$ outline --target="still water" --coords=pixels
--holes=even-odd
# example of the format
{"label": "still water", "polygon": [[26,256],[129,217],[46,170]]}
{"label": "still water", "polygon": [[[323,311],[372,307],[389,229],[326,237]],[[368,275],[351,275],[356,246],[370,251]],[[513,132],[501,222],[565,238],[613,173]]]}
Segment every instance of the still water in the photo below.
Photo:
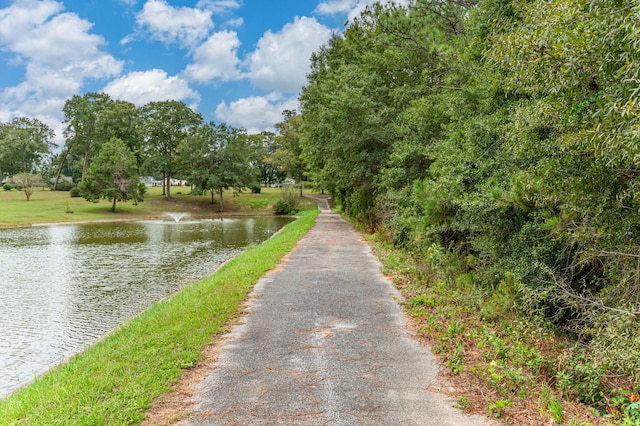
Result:
{"label": "still water", "polygon": [[0,230],[0,398],[90,345],[122,323],[149,307],[152,303],[175,293],[187,285],[209,274],[221,263],[236,255],[249,245],[266,240],[291,219],[283,218],[251,218],[249,219],[181,220],[125,222],[65,225]]}

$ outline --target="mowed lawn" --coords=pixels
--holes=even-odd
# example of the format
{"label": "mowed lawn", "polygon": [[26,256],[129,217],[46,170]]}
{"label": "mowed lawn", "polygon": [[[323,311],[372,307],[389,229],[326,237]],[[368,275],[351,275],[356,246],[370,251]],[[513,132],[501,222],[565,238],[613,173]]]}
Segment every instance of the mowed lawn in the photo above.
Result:
{"label": "mowed lawn", "polygon": [[[151,187],[148,191],[144,202],[134,205],[130,202],[117,203],[116,212],[111,212],[111,202],[106,199],[94,204],[79,197],[71,197],[68,191],[51,191],[47,189],[36,189],[28,202],[24,193],[16,190],[7,191],[0,189],[0,227],[28,226],[35,224],[108,220],[130,220],[163,217],[166,212],[186,212],[195,217],[220,217],[218,201],[216,196],[216,203],[212,204],[210,195],[195,196],[189,195],[190,187],[171,187],[171,197],[168,201],[162,194],[162,187]],[[224,194],[224,216],[252,216],[273,214],[272,205],[280,198],[281,190],[276,188],[263,188],[261,194],[253,194],[248,191],[235,196],[231,190]],[[301,210],[314,209],[316,203],[305,198],[301,203]]]}

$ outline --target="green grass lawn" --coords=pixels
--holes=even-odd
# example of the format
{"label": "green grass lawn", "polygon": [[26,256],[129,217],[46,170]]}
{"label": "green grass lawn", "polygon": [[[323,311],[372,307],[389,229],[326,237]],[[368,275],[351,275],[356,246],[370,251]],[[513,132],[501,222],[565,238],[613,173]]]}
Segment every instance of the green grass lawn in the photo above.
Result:
{"label": "green grass lawn", "polygon": [[[317,209],[310,209],[269,240],[259,245],[251,247],[219,269],[215,274],[188,287],[173,297],[156,304],[87,350],[0,402],[0,425],[127,425],[140,423],[153,400],[168,391],[186,369],[198,364],[204,347],[213,343],[216,335],[222,332],[229,320],[238,314],[242,301],[255,283],[283,257],[313,225],[318,213]],[[40,218],[37,208],[26,208],[23,204],[42,206],[42,221],[52,221],[60,201],[49,192],[33,194],[33,201],[21,204],[13,194],[1,194],[2,215],[28,213],[35,218]],[[253,203],[278,197],[277,192],[266,191],[261,197],[250,196],[237,198],[234,203],[238,212],[250,211]],[[74,200],[73,206],[81,206],[82,218],[110,218],[105,206],[85,205]],[[145,214],[158,210],[147,207]],[[176,196],[177,201],[189,199]]]}
{"label": "green grass lawn", "polygon": [[[94,204],[79,197],[71,198],[69,192],[36,189],[28,202],[24,193],[16,190],[8,191],[0,190],[0,227],[27,226],[34,224],[107,220],[130,220],[162,217],[165,212],[187,212],[196,217],[219,217],[218,204],[211,204],[211,195],[195,196],[189,195],[190,187],[172,187],[172,199],[167,200],[163,197],[161,188],[155,187],[149,189],[145,201],[135,206],[129,202],[117,204],[116,213],[110,212],[111,202],[106,200]],[[235,197],[231,191],[224,194],[225,216],[242,215],[254,216],[273,214],[271,207],[280,199],[281,190],[274,188],[264,188],[260,194],[245,192]],[[315,208],[315,202],[304,199],[301,205],[301,210],[311,209]]]}

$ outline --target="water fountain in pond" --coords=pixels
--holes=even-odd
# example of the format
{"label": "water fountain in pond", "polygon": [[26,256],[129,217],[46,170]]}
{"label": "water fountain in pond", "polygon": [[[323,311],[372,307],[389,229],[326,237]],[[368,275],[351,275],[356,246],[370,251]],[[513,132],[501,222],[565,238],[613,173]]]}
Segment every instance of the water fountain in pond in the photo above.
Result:
{"label": "water fountain in pond", "polygon": [[165,215],[171,217],[176,223],[180,222],[181,219],[188,216],[188,214],[186,213],[180,213],[170,212],[166,212]]}

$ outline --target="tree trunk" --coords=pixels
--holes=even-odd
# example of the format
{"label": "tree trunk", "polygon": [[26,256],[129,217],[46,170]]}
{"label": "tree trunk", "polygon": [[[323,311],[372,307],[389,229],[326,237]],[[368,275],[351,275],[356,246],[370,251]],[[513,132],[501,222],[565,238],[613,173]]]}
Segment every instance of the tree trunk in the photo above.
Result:
{"label": "tree trunk", "polygon": [[171,197],[170,191],[171,185],[171,178],[170,174],[167,174],[166,180],[166,184],[165,199],[170,199]]}
{"label": "tree trunk", "polygon": [[83,161],[82,172],[82,178],[84,178],[85,172],[88,164],[89,154],[89,150],[87,150],[84,157]]}
{"label": "tree trunk", "polygon": [[116,209],[116,204],[117,198],[115,197],[114,196],[113,201],[111,211],[115,213]]}
{"label": "tree trunk", "polygon": [[68,147],[64,152],[57,171],[54,181],[53,186],[53,190],[55,191],[57,187],[57,184],[59,180],[61,172],[61,170],[63,166],[66,161],[67,156],[69,152],[69,151]]}
{"label": "tree trunk", "polygon": [[303,184],[302,180],[303,176],[302,177],[302,172],[299,172],[298,177],[300,184],[300,197],[303,197]]}
{"label": "tree trunk", "polygon": [[224,210],[223,201],[223,190],[221,189],[220,188],[219,193],[220,203],[218,211],[221,212],[225,211]]}

